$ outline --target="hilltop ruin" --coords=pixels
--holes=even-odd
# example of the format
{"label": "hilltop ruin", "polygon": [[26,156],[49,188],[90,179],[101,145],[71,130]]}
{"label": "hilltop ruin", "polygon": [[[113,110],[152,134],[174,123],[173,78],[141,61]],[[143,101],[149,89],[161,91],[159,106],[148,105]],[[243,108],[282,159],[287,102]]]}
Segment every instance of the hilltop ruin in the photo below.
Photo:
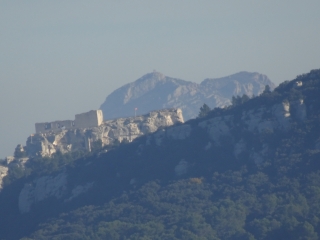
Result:
{"label": "hilltop ruin", "polygon": [[35,131],[37,134],[42,133],[51,132],[55,132],[63,130],[82,128],[86,128],[97,127],[101,125],[103,121],[103,114],[101,110],[91,110],[91,111],[75,115],[75,119],[73,120],[66,120],[41,123],[35,123]]}

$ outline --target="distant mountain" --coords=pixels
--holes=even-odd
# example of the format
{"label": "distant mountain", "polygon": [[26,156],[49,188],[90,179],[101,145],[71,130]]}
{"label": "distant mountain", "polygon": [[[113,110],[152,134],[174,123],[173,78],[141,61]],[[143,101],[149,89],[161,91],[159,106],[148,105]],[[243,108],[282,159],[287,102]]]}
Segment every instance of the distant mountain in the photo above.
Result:
{"label": "distant mountain", "polygon": [[241,97],[239,102],[225,108],[218,108],[207,112],[205,116],[157,129],[156,132],[145,134],[131,142],[121,141],[108,146],[95,148],[92,152],[83,154],[75,152],[66,154],[56,153],[50,158],[35,156],[24,168],[17,165],[9,169],[8,174],[4,179],[4,187],[0,193],[0,239],[139,239],[228,239],[319,239],[320,233],[320,124],[320,68],[281,84],[273,91],[266,91],[259,96],[250,99]]}
{"label": "distant mountain", "polygon": [[[299,76],[295,80],[282,83],[273,91],[267,91],[255,98],[240,98],[241,102],[222,109],[216,108],[203,117],[161,128],[155,132],[146,134],[129,143],[124,141],[104,148],[100,147],[90,153],[69,153],[64,155],[57,151],[51,158],[36,156],[23,167],[16,166],[9,169],[8,174],[4,179],[5,186],[0,193],[0,239],[32,239],[236,239],[317,239],[320,235],[320,163],[320,128],[319,124],[320,108],[320,70],[314,70],[309,73]],[[129,98],[137,97],[140,93],[136,90]]]}
{"label": "distant mountain", "polygon": [[100,108],[103,112],[105,119],[111,119],[132,116],[136,107],[139,114],[144,114],[154,110],[169,108],[181,108],[183,112],[184,118],[186,120],[194,118],[198,115],[200,107],[205,103],[211,108],[219,107],[223,107],[231,104],[231,97],[245,94],[249,96],[261,94],[267,84],[273,90],[275,86],[266,76],[258,73],[240,72],[226,77],[214,79],[205,79],[201,84],[174,78],[168,77],[158,72],[154,72],[145,75],[134,82],[127,84],[110,94]]}

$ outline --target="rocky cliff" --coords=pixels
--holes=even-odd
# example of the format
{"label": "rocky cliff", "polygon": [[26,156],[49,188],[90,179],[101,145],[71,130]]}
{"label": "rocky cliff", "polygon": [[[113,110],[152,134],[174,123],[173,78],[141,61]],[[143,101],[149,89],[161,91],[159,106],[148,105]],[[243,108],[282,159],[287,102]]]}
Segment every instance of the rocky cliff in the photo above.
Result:
{"label": "rocky cliff", "polygon": [[62,153],[77,151],[84,152],[89,151],[96,146],[101,147],[125,140],[129,142],[140,136],[154,132],[161,128],[167,127],[179,123],[183,123],[184,121],[181,109],[164,109],[157,111],[153,111],[145,115],[104,121],[99,127],[63,129],[38,133],[34,134],[27,139],[25,148],[19,144],[15,151],[19,153],[18,155],[24,154],[24,157],[8,157],[2,162],[0,162],[0,191],[2,187],[2,181],[5,176],[7,176],[9,169],[12,169],[16,167],[23,169],[28,162],[29,159],[37,156],[50,157],[58,151]]}
{"label": "rocky cliff", "polygon": [[73,129],[40,133],[28,138],[26,148],[27,156],[34,156],[38,155],[45,156],[50,156],[59,150],[62,153],[73,151],[90,151],[93,144],[100,142],[101,147],[111,144],[117,141],[121,142],[125,139],[130,142],[136,138],[145,134],[154,132],[160,128],[170,126],[177,123],[182,123],[184,122],[181,109],[163,109],[165,110],[153,111],[145,115],[104,121],[99,127]]}
{"label": "rocky cliff", "polygon": [[[31,228],[35,229],[38,224],[63,212],[74,212],[76,217],[64,219],[67,224],[79,218],[81,212],[85,221],[89,218],[87,212],[95,208],[97,212],[90,216],[102,221],[118,212],[122,212],[126,219],[132,219],[132,203],[125,209],[122,203],[126,203],[131,195],[134,203],[141,196],[141,202],[136,209],[144,220],[147,212],[158,216],[172,216],[172,208],[167,205],[174,202],[177,208],[181,207],[181,199],[186,200],[186,210],[181,210],[182,215],[190,210],[190,199],[207,197],[204,202],[214,201],[216,205],[212,205],[212,209],[220,209],[224,220],[226,208],[231,213],[229,219],[241,218],[242,226],[247,226],[246,231],[251,231],[259,239],[267,239],[254,232],[256,219],[260,219],[264,225],[268,216],[278,222],[277,229],[286,228],[286,224],[281,225],[284,218],[278,216],[282,213],[293,215],[289,231],[294,228],[297,218],[303,224],[308,220],[314,219],[314,211],[318,211],[316,217],[320,216],[317,206],[319,197],[320,170],[319,172],[320,138],[319,118],[320,114],[320,69],[301,76],[290,82],[284,82],[272,92],[266,92],[245,102],[221,109],[215,109],[202,118],[192,119],[182,124],[171,124],[175,122],[182,122],[181,111],[175,110],[151,113],[145,116],[107,121],[99,128],[83,133],[82,139],[100,139],[106,144],[110,141],[144,135],[127,144],[122,144],[107,152],[100,150],[65,164],[50,172],[40,172],[39,168],[31,169],[29,173],[4,188],[0,194],[0,214],[11,213],[14,217],[0,220],[1,231],[18,222],[19,226],[27,226],[25,235],[30,233]],[[172,194],[163,193],[164,200],[154,205],[158,198],[156,182],[172,189]],[[54,137],[45,136],[48,142],[67,147],[68,136]],[[80,227],[67,230],[60,220],[49,229],[54,229],[60,224],[59,233],[63,234],[86,227],[86,223]],[[207,212],[210,207],[204,207],[203,218],[216,215]],[[233,207],[238,204],[243,207],[243,214],[237,215],[239,209]],[[307,214],[301,215],[298,207],[304,205]],[[186,190],[188,194],[177,200],[176,196]],[[112,209],[102,213],[101,208],[107,205]],[[199,194],[199,188],[207,183],[205,191]],[[207,223],[214,228],[219,220]],[[0,174],[6,174],[6,169],[0,168]],[[82,211],[72,211],[82,206]],[[28,224],[33,221],[34,225],[29,228]],[[186,185],[180,184],[186,179]],[[118,215],[114,221],[120,221]],[[235,201],[230,208],[230,201]],[[164,207],[159,212],[159,205]],[[12,230],[7,235],[16,233]],[[83,149],[86,143],[82,140]],[[177,184],[172,188],[172,182]],[[148,210],[141,211],[146,206]],[[181,219],[187,219],[184,214]]]}
{"label": "rocky cliff", "polygon": [[258,95],[262,93],[266,85],[270,85],[271,91],[276,86],[269,80],[267,76],[257,73],[242,72],[222,78],[213,79],[206,79],[200,84],[169,77],[157,72],[153,72],[145,75],[134,82],[127,84],[111,93],[100,107],[103,111],[104,119],[110,119],[122,117],[132,116],[135,108],[138,108],[138,112],[143,114],[153,110],[167,108],[182,108],[185,120],[196,117],[199,113],[199,109],[205,102],[210,108],[219,107],[223,107],[231,104],[231,97],[245,94],[249,96]]}
{"label": "rocky cliff", "polygon": [[[269,142],[264,142],[259,138],[259,147],[252,147],[251,139],[245,136],[252,135],[262,136],[266,134],[285,133],[291,131],[294,123],[306,121],[307,115],[307,109],[313,108],[311,103],[308,107],[300,97],[290,100],[280,98],[265,102],[257,107],[249,106],[255,101],[271,98],[272,93],[266,93],[259,98],[253,99],[245,105],[223,109],[218,109],[204,118],[195,119],[182,124],[174,125],[174,123],[183,123],[182,113],[180,109],[157,111],[151,112],[147,115],[106,121],[98,128],[77,130],[78,132],[63,131],[59,134],[37,136],[38,145],[42,144],[42,155],[49,155],[53,153],[50,149],[59,147],[61,151],[68,151],[74,147],[85,146],[85,139],[89,137],[93,141],[102,140],[104,144],[109,144],[116,139],[120,141],[124,139],[132,140],[139,136],[149,133],[154,133],[145,136],[145,141],[141,142],[132,155],[142,155],[149,147],[168,148],[168,142],[177,141],[195,141],[191,133],[204,132],[206,137],[198,139],[199,142],[207,139],[201,147],[202,151],[211,151],[215,153],[220,151],[227,145],[232,147],[228,149],[236,161],[246,154],[248,160],[258,166],[264,163],[273,150]],[[58,175],[41,177],[24,186],[20,193],[19,200],[19,207],[21,214],[30,211],[31,206],[48,198],[53,197],[64,202],[71,201],[93,187],[95,182],[93,178],[67,189],[66,172],[62,171]],[[196,163],[182,157],[171,169],[165,169],[170,174],[174,173],[177,178],[191,172]],[[125,176],[119,169],[115,176],[120,181],[127,178],[127,184],[135,186],[142,179],[137,173],[132,176]],[[296,84],[290,88],[296,90]],[[303,88],[302,84],[297,88]]]}
{"label": "rocky cliff", "polygon": [[[298,100],[277,102],[270,106],[266,106],[258,108],[245,110],[240,113],[234,114],[224,114],[221,116],[212,117],[202,121],[198,120],[195,126],[192,121],[179,126],[172,126],[147,137],[146,145],[154,142],[159,146],[168,141],[175,140],[183,140],[189,138],[192,131],[196,131],[197,127],[203,129],[209,136],[210,140],[203,148],[207,150],[212,147],[221,147],[225,144],[225,140],[228,139],[228,144],[234,144],[233,152],[236,159],[241,153],[249,151],[250,153],[250,158],[257,164],[261,164],[269,149],[268,144],[265,143],[258,151],[255,149],[250,149],[246,146],[250,145],[240,136],[244,136],[249,133],[252,134],[273,134],[278,131],[286,132],[290,130],[294,121],[303,122],[307,117],[307,110],[308,108],[302,99]],[[313,107],[310,105],[309,109]]]}

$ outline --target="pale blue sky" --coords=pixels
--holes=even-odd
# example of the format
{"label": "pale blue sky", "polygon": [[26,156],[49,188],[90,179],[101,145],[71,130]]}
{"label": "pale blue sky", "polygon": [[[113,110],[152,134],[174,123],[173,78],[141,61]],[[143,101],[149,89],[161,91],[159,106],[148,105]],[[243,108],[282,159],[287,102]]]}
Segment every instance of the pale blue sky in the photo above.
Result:
{"label": "pale blue sky", "polygon": [[297,75],[320,67],[320,0],[285,0],[277,1],[241,0],[217,1],[213,0],[153,1],[148,0],[88,1],[43,1],[37,0],[19,1],[0,0],[0,108],[1,116],[0,135],[0,157],[13,154],[14,147],[20,143],[25,144],[27,136],[33,132],[35,122],[69,119],[73,119],[75,114],[98,108],[108,94],[125,83],[131,82],[154,69],[168,76],[199,82],[206,78],[222,77],[241,71],[253,71],[265,74],[277,84],[285,80],[291,80]]}

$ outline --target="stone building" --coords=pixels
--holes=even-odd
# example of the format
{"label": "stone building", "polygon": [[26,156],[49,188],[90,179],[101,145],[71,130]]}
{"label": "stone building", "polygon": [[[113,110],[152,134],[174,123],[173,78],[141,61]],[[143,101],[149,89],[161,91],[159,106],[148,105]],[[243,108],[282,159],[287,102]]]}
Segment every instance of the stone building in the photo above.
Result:
{"label": "stone building", "polygon": [[97,127],[101,125],[103,121],[103,114],[101,110],[92,110],[88,112],[75,115],[75,120],[66,120],[50,122],[39,123],[35,123],[35,129],[36,133],[55,132],[67,129],[80,128],[86,128]]}
{"label": "stone building", "polygon": [[75,127],[78,128],[86,128],[97,127],[101,125],[103,121],[103,115],[102,110],[92,110],[88,112],[75,115]]}
{"label": "stone building", "polygon": [[75,127],[75,121],[71,120],[61,120],[63,121],[59,121],[40,123],[35,123],[35,127],[36,133],[53,131],[57,131],[65,129],[70,129],[74,127]]}
{"label": "stone building", "polygon": [[[125,140],[132,141],[140,136],[154,132],[160,129],[184,122],[181,109],[161,109],[163,110],[153,111],[145,115],[102,121],[103,118],[101,110],[87,112],[87,113],[75,115],[74,126],[58,131],[61,127],[56,130],[52,130],[42,128],[40,132],[28,137],[25,148],[26,150],[27,156],[34,156],[38,155],[51,157],[57,151],[64,153],[75,151],[90,151],[93,146],[94,148],[99,141],[102,147],[111,144],[117,141],[121,142]],[[183,129],[181,133],[173,133],[179,138],[181,134],[188,134],[188,129]],[[51,124],[57,123],[56,121]]]}

